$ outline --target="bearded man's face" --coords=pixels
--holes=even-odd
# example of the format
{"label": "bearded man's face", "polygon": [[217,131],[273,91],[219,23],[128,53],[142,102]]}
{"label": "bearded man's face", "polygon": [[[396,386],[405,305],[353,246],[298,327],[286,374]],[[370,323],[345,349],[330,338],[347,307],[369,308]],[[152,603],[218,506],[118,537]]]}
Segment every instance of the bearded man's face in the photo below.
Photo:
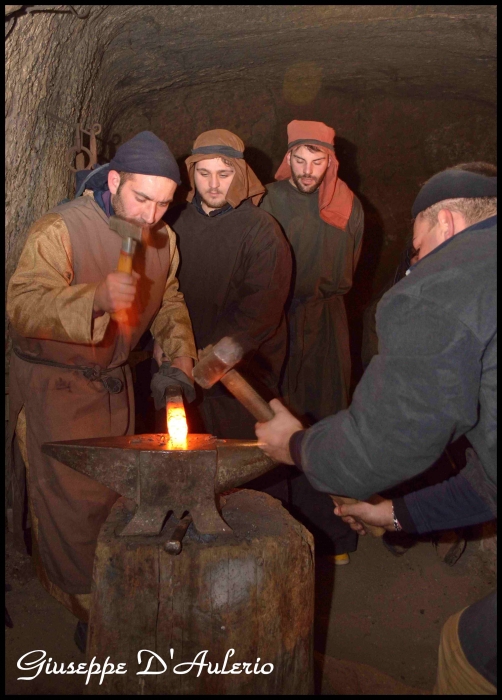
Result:
{"label": "bearded man's face", "polygon": [[231,163],[220,158],[211,158],[196,162],[194,173],[195,186],[202,200],[202,206],[206,213],[213,210],[221,208],[227,203],[226,196],[235,175],[235,170]]}
{"label": "bearded man's face", "polygon": [[302,145],[288,153],[288,162],[291,168],[291,177],[290,182],[300,191],[304,193],[313,193],[318,189],[325,177],[329,164],[329,156],[323,151],[311,151],[307,145]]}
{"label": "bearded man's face", "polygon": [[108,181],[109,188],[111,193],[111,204],[116,215],[133,222],[142,227],[150,228],[159,222],[173,199],[177,184],[173,181],[165,177],[137,174],[133,174],[127,179],[121,182],[119,173],[115,171],[110,171]]}

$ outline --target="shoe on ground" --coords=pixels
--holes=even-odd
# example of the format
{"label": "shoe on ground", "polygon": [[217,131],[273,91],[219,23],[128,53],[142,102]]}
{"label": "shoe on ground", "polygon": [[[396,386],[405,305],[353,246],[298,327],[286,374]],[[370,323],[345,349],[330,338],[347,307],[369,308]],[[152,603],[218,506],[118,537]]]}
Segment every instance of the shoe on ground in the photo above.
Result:
{"label": "shoe on ground", "polygon": [[88,624],[81,621],[77,623],[76,629],[74,635],[74,640],[78,648],[82,653],[86,653],[87,634],[88,628]]}
{"label": "shoe on ground", "polygon": [[348,553],[340,553],[342,554],[334,555],[333,560],[335,565],[337,566],[341,566],[346,565],[350,563],[350,558]]}
{"label": "shoe on ground", "polygon": [[346,565],[350,563],[350,558],[348,553],[337,554],[339,555],[331,554],[318,554],[317,556],[320,564],[322,562],[324,566],[328,565],[329,566],[335,565],[336,566],[341,566]]}
{"label": "shoe on ground", "polygon": [[403,555],[408,552],[411,547],[416,543],[416,539],[406,533],[400,532],[392,532],[386,531],[382,538],[382,543],[387,550],[395,556],[398,557]]}
{"label": "shoe on ground", "polygon": [[466,547],[466,540],[459,534],[453,531],[446,531],[433,539],[433,545],[439,558],[445,563],[450,566],[455,565],[459,558],[460,558]]}

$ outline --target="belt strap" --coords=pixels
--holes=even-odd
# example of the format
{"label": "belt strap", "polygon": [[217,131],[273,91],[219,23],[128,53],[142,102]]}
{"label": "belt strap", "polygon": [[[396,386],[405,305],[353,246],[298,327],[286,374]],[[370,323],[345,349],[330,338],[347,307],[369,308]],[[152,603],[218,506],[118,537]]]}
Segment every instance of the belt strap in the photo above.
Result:
{"label": "belt strap", "polygon": [[[98,365],[91,366],[73,365],[69,365],[50,360],[37,358],[24,354],[14,345],[13,350],[16,355],[24,361],[36,364],[40,364],[63,369],[82,372],[85,378],[91,381],[101,381],[109,393],[114,394],[120,393],[124,387],[121,378],[105,376],[116,368],[103,369]],[[123,366],[127,363],[122,363],[119,367]]]}

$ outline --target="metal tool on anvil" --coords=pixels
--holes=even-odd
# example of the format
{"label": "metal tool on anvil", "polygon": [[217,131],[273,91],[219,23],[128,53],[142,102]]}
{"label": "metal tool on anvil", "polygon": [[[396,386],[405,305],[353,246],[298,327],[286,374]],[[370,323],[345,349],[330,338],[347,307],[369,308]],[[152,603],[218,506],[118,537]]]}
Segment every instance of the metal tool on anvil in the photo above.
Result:
{"label": "metal tool on anvil", "polygon": [[[84,474],[137,503],[138,507],[133,517],[120,535],[158,535],[170,510],[179,520],[188,511],[198,532],[204,535],[210,534],[231,533],[231,528],[223,521],[216,504],[216,494],[246,483],[276,467],[277,462],[267,456],[259,449],[257,441],[231,440],[220,440],[206,434],[189,434],[184,444],[174,443],[164,434],[139,435],[45,443],[42,447],[43,453]],[[179,541],[186,530],[187,519],[179,523],[180,532],[172,535],[171,540]]]}
{"label": "metal tool on anvil", "polygon": [[[130,275],[132,274],[133,258],[137,242],[141,242],[142,238],[142,228],[137,225],[118,216],[112,215],[109,220],[109,228],[122,237],[122,244],[117,267],[117,272],[124,272]],[[113,314],[114,319],[121,324],[127,323],[127,310],[122,310]]]}
{"label": "metal tool on anvil", "polygon": [[[272,419],[275,415],[269,404],[265,401],[233,367],[243,358],[243,350],[236,341],[229,337],[225,337],[213,346],[209,345],[201,352],[200,359],[193,371],[193,376],[196,382],[205,389],[211,388],[217,381],[221,381],[224,385],[259,422],[266,422]],[[381,537],[385,532],[384,528],[366,523],[362,523],[366,530],[375,537]],[[357,499],[335,495],[331,498],[337,505],[358,503]]]}

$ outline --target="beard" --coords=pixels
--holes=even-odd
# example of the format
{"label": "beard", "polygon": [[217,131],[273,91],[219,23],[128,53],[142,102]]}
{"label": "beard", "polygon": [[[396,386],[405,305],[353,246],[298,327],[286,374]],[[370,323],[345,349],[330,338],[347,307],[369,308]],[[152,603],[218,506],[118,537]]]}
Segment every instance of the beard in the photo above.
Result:
{"label": "beard", "polygon": [[302,180],[303,176],[298,176],[291,168],[291,177],[297,188],[297,189],[303,193],[313,193],[319,188],[323,181],[325,177],[327,170],[323,173],[323,175],[317,178],[312,176],[308,178],[314,180],[313,184],[307,185],[303,184]]}
{"label": "beard", "polygon": [[129,216],[120,194],[120,186],[117,193],[111,196],[111,204],[116,215],[140,227],[149,228],[153,226],[147,223],[143,220],[134,218]]}
{"label": "beard", "polygon": [[[225,206],[227,203],[226,199],[219,192],[220,196],[217,198],[211,198],[204,196],[204,194],[199,193],[202,202],[208,207],[212,209],[219,209]],[[207,191],[205,194],[207,195]]]}

